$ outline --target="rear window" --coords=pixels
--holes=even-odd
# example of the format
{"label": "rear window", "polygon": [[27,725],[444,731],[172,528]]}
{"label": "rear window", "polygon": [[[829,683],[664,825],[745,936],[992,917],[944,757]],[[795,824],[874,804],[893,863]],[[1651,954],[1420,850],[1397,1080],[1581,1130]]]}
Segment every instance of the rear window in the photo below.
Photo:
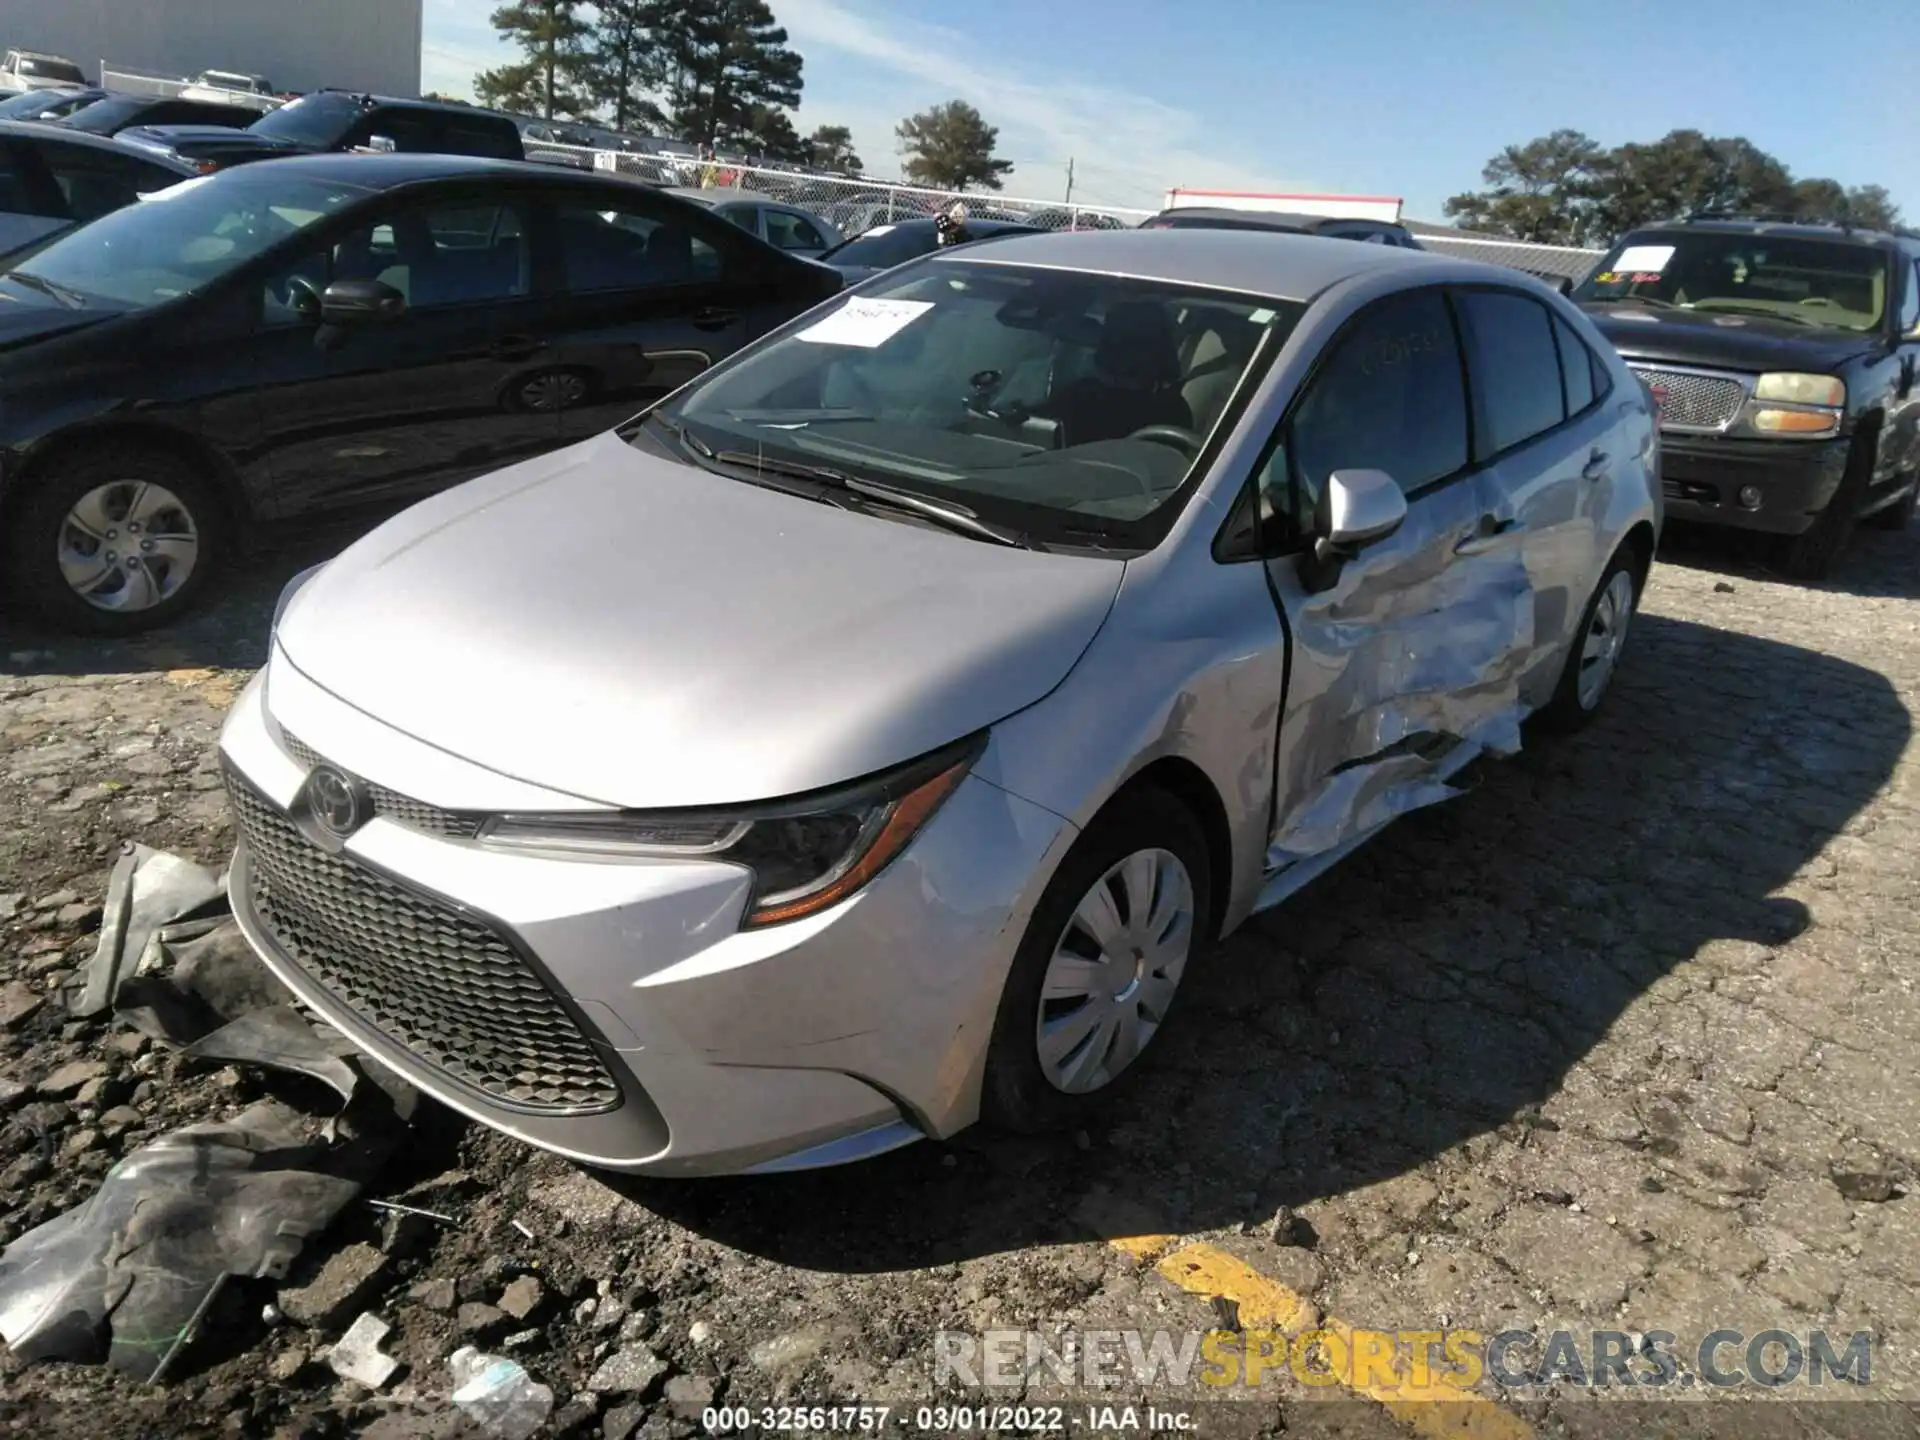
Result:
{"label": "rear window", "polygon": [[84,84],[85,78],[81,69],[73,63],[54,59],[35,59],[22,57],[17,68],[19,74],[33,77],[69,81],[78,84]]}
{"label": "rear window", "polygon": [[923,223],[905,227],[879,224],[829,253],[827,258],[837,264],[878,269],[887,269],[932,252],[937,247],[937,235],[932,227]]}

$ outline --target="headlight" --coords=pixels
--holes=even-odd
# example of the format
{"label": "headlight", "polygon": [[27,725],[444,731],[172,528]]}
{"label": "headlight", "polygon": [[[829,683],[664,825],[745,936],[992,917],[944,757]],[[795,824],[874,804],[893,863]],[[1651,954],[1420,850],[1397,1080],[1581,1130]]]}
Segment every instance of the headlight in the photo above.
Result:
{"label": "headlight", "polygon": [[899,769],[810,797],[722,811],[557,815],[500,815],[485,821],[477,837],[484,845],[521,850],[584,854],[610,858],[706,858],[737,864],[751,871],[755,881],[743,924],[754,927],[798,919],[833,906],[865,886],[899,855],[971,769],[986,741],[984,732]]}
{"label": "headlight", "polygon": [[1753,410],[1749,420],[1754,429],[1765,433],[1819,436],[1836,434],[1840,425],[1840,416],[1832,411],[1765,408]]}
{"label": "headlight", "polygon": [[1760,376],[1753,391],[1755,400],[1835,407],[1845,407],[1846,390],[1843,382],[1836,377],[1799,373],[1767,373]]}

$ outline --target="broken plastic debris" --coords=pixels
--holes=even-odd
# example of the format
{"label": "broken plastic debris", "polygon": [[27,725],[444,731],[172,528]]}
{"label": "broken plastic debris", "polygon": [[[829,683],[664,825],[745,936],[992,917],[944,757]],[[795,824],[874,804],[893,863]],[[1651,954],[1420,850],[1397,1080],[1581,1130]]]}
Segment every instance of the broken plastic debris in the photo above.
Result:
{"label": "broken plastic debris", "polygon": [[137,844],[126,846],[110,875],[95,955],[81,974],[82,988],[69,999],[71,1013],[84,1019],[104,1013],[112,1004],[120,981],[137,967],[155,934],[169,923],[184,920],[223,894],[223,881],[206,868],[184,858]]}
{"label": "broken plastic debris", "polygon": [[345,1101],[351,1101],[359,1075],[353,1066],[333,1052],[329,1039],[291,1007],[277,1006],[243,1015],[193,1043],[183,1052],[191,1058],[256,1064],[306,1074],[329,1085]]}
{"label": "broken plastic debris", "polygon": [[338,1376],[361,1384],[372,1390],[379,1390],[391,1377],[400,1362],[380,1352],[379,1347],[392,1328],[372,1313],[362,1313],[327,1353],[326,1363]]}
{"label": "broken plastic debris", "polygon": [[470,1419],[479,1424],[488,1435],[507,1440],[529,1440],[547,1420],[554,1401],[552,1389],[534,1381],[523,1367],[511,1359],[483,1354],[465,1345],[448,1357],[454,1388],[451,1401]]}
{"label": "broken plastic debris", "polygon": [[447,1224],[457,1224],[455,1218],[440,1212],[379,1199],[370,1199],[367,1203],[373,1207],[386,1211],[423,1217]]}

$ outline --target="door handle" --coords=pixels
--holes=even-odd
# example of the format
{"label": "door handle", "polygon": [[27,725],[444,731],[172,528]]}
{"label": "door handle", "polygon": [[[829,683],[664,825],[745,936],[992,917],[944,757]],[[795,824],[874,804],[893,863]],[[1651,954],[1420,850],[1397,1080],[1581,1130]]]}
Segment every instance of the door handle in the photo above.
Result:
{"label": "door handle", "polygon": [[1596,447],[1592,450],[1588,459],[1581,472],[1582,478],[1591,481],[1597,481],[1607,474],[1610,466],[1610,457],[1607,452]]}
{"label": "door handle", "polygon": [[741,318],[739,312],[715,307],[709,307],[696,312],[692,318],[692,322],[695,328],[705,331],[716,331],[725,329],[737,323]]}
{"label": "door handle", "polygon": [[1475,531],[1458,542],[1453,549],[1455,554],[1465,556],[1479,555],[1502,547],[1505,537],[1518,528],[1518,522],[1513,519],[1498,519],[1491,515],[1484,515]]}
{"label": "door handle", "polygon": [[489,352],[494,358],[509,361],[520,361],[529,359],[546,348],[545,342],[530,336],[508,336],[495,340]]}

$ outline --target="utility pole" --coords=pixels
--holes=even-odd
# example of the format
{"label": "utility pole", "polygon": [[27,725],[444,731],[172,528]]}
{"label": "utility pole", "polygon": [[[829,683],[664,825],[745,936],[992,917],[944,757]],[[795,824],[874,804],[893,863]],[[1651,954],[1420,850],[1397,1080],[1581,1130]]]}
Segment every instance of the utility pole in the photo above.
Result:
{"label": "utility pole", "polygon": [[1071,204],[1074,181],[1074,159],[1070,156],[1067,170],[1066,191],[1064,199],[1067,204]]}

